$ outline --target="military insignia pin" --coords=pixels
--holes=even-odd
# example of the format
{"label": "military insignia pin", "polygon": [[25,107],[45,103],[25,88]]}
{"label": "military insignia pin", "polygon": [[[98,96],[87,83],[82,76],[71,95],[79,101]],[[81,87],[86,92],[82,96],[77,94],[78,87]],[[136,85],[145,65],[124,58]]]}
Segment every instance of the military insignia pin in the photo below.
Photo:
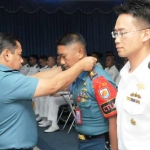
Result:
{"label": "military insignia pin", "polygon": [[87,91],[84,87],[82,90],[84,93],[87,92]]}
{"label": "military insignia pin", "polygon": [[91,80],[97,75],[96,71],[94,70],[92,70],[89,75]]}
{"label": "military insignia pin", "polygon": [[86,83],[85,81],[84,84],[85,88],[87,84]]}
{"label": "military insignia pin", "polygon": [[138,89],[138,90],[145,89],[144,85],[142,84],[144,83],[138,83],[140,84],[136,84]]}

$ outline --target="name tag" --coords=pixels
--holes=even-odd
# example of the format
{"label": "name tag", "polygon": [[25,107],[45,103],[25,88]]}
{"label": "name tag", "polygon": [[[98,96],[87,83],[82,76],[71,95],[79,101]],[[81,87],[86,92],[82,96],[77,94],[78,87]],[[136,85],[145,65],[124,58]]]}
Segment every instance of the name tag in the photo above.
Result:
{"label": "name tag", "polygon": [[82,115],[81,111],[79,107],[78,106],[75,110],[76,114],[76,124],[82,124]]}

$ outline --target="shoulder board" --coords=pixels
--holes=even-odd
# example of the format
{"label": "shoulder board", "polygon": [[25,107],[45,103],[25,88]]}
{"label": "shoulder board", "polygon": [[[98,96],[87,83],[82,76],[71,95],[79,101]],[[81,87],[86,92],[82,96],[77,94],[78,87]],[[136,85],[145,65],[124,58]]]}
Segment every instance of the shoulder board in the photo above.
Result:
{"label": "shoulder board", "polygon": [[96,76],[98,75],[96,71],[93,69],[94,70],[90,71],[89,75],[91,80]]}

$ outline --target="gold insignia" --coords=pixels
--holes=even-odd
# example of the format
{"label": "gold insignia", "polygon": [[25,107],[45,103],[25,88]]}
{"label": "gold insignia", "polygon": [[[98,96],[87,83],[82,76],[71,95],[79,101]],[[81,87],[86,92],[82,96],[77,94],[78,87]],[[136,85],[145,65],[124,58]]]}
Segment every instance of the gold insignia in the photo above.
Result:
{"label": "gold insignia", "polygon": [[131,93],[130,96],[139,98],[140,99],[141,98],[140,94],[135,93]]}
{"label": "gold insignia", "polygon": [[78,134],[78,138],[82,140],[85,140],[86,139],[84,135]]}
{"label": "gold insignia", "polygon": [[32,101],[32,108],[35,109],[35,103],[36,102]]}
{"label": "gold insignia", "polygon": [[87,102],[87,100],[83,98],[81,100],[82,103]]}
{"label": "gold insignia", "polygon": [[86,83],[85,81],[84,84],[85,88],[87,84]]}
{"label": "gold insignia", "polygon": [[82,90],[84,93],[87,92],[87,91],[84,87]]}
{"label": "gold insignia", "polygon": [[89,98],[87,95],[83,94],[79,95],[83,98]]}
{"label": "gold insignia", "polygon": [[101,82],[102,86],[107,86],[107,83],[102,83]]}
{"label": "gold insignia", "polygon": [[92,71],[91,70],[90,75],[91,77],[95,75],[96,74]]}
{"label": "gold insignia", "polygon": [[140,84],[136,84],[138,89],[138,90],[145,89],[144,85],[142,84],[144,83],[138,83]]}
{"label": "gold insignia", "polygon": [[132,125],[136,125],[136,121],[132,118],[130,121]]}
{"label": "gold insignia", "polygon": [[89,75],[91,80],[98,74],[94,71],[96,70],[92,70],[92,72],[91,70]]}

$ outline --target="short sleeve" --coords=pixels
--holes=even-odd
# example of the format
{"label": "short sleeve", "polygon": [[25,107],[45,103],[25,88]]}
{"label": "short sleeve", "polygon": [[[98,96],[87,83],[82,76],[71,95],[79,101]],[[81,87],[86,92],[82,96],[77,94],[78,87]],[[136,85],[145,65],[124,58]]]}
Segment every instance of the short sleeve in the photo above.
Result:
{"label": "short sleeve", "polygon": [[3,102],[8,103],[13,101],[24,100],[30,100],[32,99],[36,89],[38,83],[38,79],[33,77],[25,76],[19,73],[12,73],[4,75],[0,82],[1,86],[0,89],[2,97],[0,98],[3,98]]}

